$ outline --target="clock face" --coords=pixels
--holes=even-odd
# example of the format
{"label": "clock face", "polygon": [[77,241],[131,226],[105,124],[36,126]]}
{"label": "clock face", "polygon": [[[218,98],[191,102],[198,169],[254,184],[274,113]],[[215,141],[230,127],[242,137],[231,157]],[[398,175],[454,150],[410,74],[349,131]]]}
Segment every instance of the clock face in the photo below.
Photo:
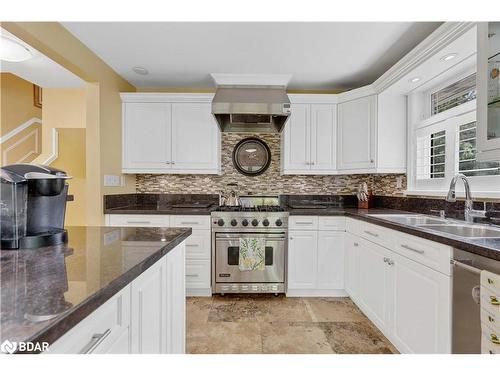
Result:
{"label": "clock face", "polygon": [[261,174],[268,168],[271,160],[270,150],[266,143],[257,138],[246,138],[239,142],[235,147],[233,151],[233,164],[238,171],[244,175],[253,176]]}

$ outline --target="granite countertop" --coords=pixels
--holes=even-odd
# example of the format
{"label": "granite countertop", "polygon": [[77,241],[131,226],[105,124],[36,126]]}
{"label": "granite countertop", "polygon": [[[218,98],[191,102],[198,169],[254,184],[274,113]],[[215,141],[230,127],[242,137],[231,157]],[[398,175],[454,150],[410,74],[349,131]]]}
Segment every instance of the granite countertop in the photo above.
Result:
{"label": "granite countertop", "polygon": [[126,206],[114,208],[109,208],[104,210],[104,214],[138,214],[171,215],[210,215],[217,207],[217,205],[201,205],[198,207],[180,207],[173,205],[160,206],[154,205],[129,205],[131,206]]}
{"label": "granite countertop", "polygon": [[346,216],[372,223],[378,225],[440,243],[459,249],[500,261],[500,238],[464,238],[445,233],[429,230],[424,227],[419,227],[401,224],[386,220],[379,217],[369,216],[375,214],[402,214],[415,215],[419,213],[404,211],[379,208],[372,209],[340,208],[331,207],[315,209],[315,208],[299,209],[288,207],[284,208],[290,215],[337,216]]}
{"label": "granite countertop", "polygon": [[30,250],[0,250],[1,290],[1,302],[0,343],[7,339],[11,341],[47,342],[52,343],[99,307],[148,268],[189,236],[193,231],[189,228],[161,228],[67,227],[69,240],[67,244]]}

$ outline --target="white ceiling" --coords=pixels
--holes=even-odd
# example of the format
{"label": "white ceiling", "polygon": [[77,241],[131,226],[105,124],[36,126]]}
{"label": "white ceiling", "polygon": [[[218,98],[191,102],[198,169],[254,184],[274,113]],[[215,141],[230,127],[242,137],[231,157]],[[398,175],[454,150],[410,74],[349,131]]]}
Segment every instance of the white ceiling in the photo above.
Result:
{"label": "white ceiling", "polygon": [[[258,23],[188,22],[68,22],[63,25],[123,77],[136,87],[187,87],[206,88],[215,87],[209,73],[258,74],[292,74],[289,89],[339,89],[354,88],[371,83],[438,27],[441,23],[365,22],[297,23],[285,22]],[[144,77],[130,70],[135,66],[145,67],[150,73]]]}
{"label": "white ceiling", "polygon": [[72,73],[30,46],[4,29],[0,28],[0,33],[13,39],[26,46],[31,51],[34,56],[30,59],[25,61],[17,62],[0,61],[0,72],[11,73],[16,75],[43,88],[75,88],[84,86],[84,81]]}

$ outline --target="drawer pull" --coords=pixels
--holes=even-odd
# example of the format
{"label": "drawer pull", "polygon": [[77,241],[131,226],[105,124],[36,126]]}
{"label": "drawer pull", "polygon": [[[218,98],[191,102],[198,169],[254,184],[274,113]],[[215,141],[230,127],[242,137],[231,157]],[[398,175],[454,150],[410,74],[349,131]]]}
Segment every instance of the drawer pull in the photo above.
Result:
{"label": "drawer pull", "polygon": [[378,237],[380,236],[376,233],[370,232],[372,231],[367,231],[365,230],[364,232],[369,235],[370,235],[374,237]]}
{"label": "drawer pull", "polygon": [[386,264],[389,260],[389,258],[385,257],[384,256],[383,260]]}
{"label": "drawer pull", "polygon": [[404,244],[402,245],[401,246],[401,247],[411,251],[415,252],[419,254],[423,254],[426,252],[423,250],[416,249],[410,246]]}
{"label": "drawer pull", "polygon": [[356,247],[357,247],[360,245],[356,242],[355,242],[352,244]]}
{"label": "drawer pull", "polygon": [[197,225],[201,223],[194,221],[190,221],[192,222],[182,222],[179,224],[186,225]]}
{"label": "drawer pull", "polygon": [[200,245],[196,244],[186,244],[186,247],[197,247]]}
{"label": "drawer pull", "polygon": [[494,284],[494,280],[493,280],[489,278],[487,280],[488,284]]}
{"label": "drawer pull", "polygon": [[496,305],[494,306],[500,305],[500,303],[497,297],[493,296],[490,296],[490,301],[491,305]]}
{"label": "drawer pull", "polygon": [[495,319],[490,316],[488,316],[489,323],[490,322],[495,322]]}
{"label": "drawer pull", "polygon": [[186,274],[186,277],[197,277],[200,275],[196,274]]}
{"label": "drawer pull", "polygon": [[311,225],[314,223],[312,222],[298,221],[294,222],[299,225]]}
{"label": "drawer pull", "polygon": [[151,224],[151,221],[127,221],[127,224]]}
{"label": "drawer pull", "polygon": [[490,339],[492,343],[500,345],[500,340],[497,335],[492,333],[491,335],[490,333]]}
{"label": "drawer pull", "polygon": [[97,334],[92,335],[91,339],[82,349],[79,353],[80,354],[89,354],[93,352],[104,340],[111,333],[111,329],[106,329],[103,333]]}

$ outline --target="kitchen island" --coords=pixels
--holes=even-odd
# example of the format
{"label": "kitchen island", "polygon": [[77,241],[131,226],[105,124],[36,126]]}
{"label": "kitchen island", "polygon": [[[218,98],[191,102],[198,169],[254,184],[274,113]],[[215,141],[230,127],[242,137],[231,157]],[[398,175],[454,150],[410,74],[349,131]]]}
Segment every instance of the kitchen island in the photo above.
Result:
{"label": "kitchen island", "polygon": [[48,352],[58,353],[101,352],[136,353],[146,352],[155,353],[182,352],[184,348],[185,297],[184,268],[184,241],[193,231],[188,228],[148,228],[68,227],[69,240],[67,244],[31,250],[0,250],[1,282],[1,313],[0,342],[10,341],[6,351],[22,351],[24,343],[40,344],[31,349],[36,351],[49,345]]}

